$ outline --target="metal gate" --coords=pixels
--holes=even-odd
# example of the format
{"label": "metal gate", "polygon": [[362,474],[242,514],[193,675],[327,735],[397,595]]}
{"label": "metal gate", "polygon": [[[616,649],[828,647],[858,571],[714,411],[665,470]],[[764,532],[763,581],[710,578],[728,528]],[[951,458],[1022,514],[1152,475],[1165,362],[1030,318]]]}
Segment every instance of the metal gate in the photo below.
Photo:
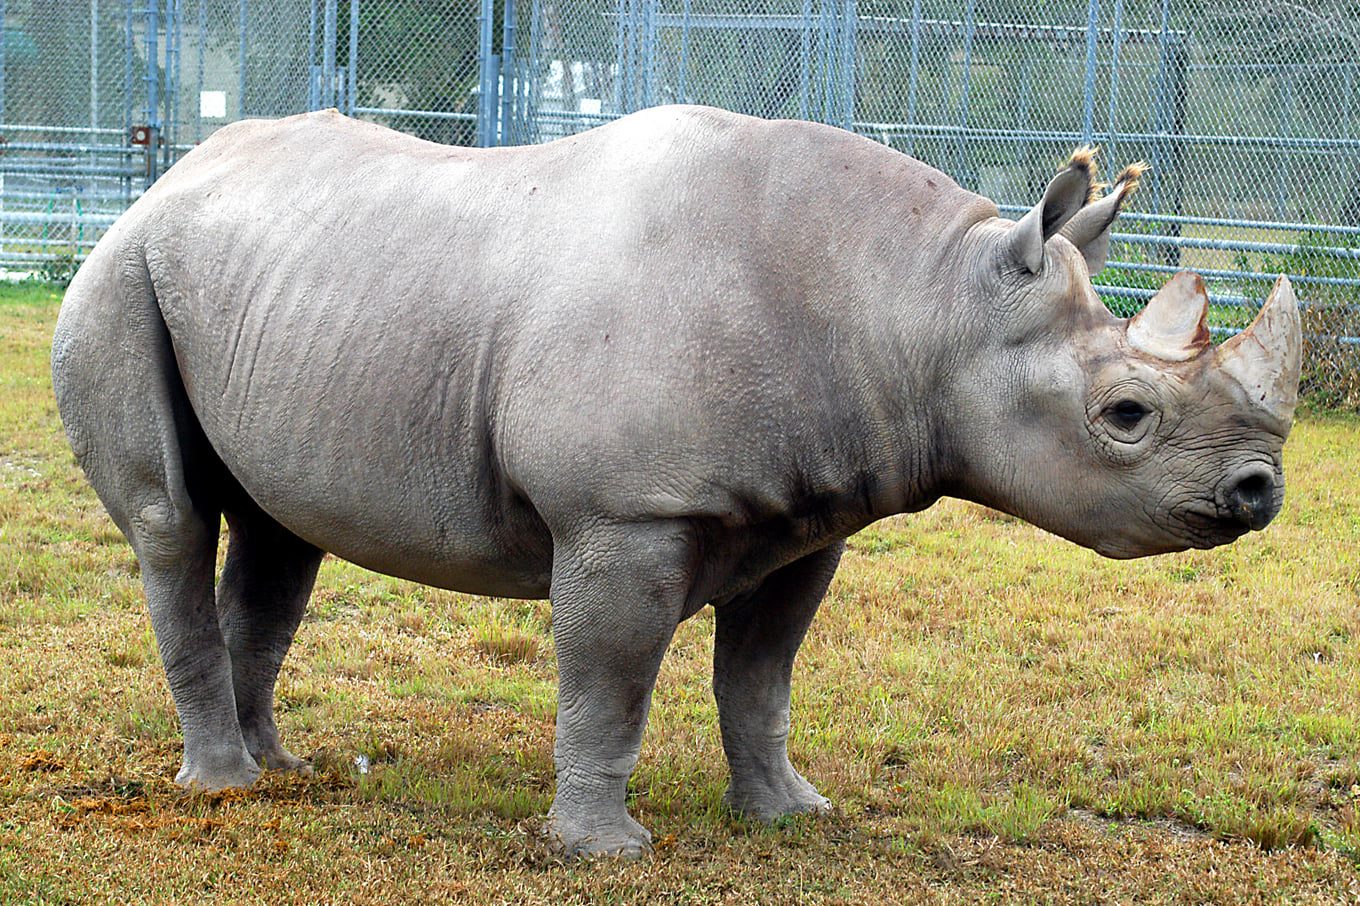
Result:
{"label": "metal gate", "polygon": [[437,141],[458,144],[495,144],[503,140],[495,129],[500,107],[499,88],[486,61],[500,47],[481,40],[501,11],[495,0],[53,0],[0,0],[0,267],[68,274],[121,212],[178,159],[222,125],[246,117],[276,117],[331,107]]}
{"label": "metal gate", "polygon": [[646,106],[671,102],[707,103],[766,116],[791,116],[853,127],[857,14],[854,0],[776,0],[766,11],[741,13],[701,0],[126,0],[0,0],[0,266],[70,271],[118,215],[181,156],[225,123],[248,117],[275,117],[330,107],[442,143],[487,146],[538,142],[584,129]]}
{"label": "metal gate", "polygon": [[1056,165],[1076,144],[1100,143],[1113,163],[1145,158],[1154,165],[1133,212],[1124,217],[1098,288],[1112,308],[1128,314],[1181,266],[1199,270],[1209,283],[1220,335],[1246,324],[1277,272],[1289,272],[1300,292],[1310,352],[1304,384],[1340,400],[1360,401],[1360,23],[1346,0],[1258,8],[1224,0],[251,0],[0,0],[0,266],[71,270],[113,220],[167,167],[222,124],[247,116],[275,117],[328,106],[439,142],[485,146],[540,142],[582,130],[649,105],[676,102],[708,104],[767,117],[801,118],[839,125],[923,159],[1015,214],[1032,202]]}
{"label": "metal gate", "polygon": [[503,92],[497,140],[504,145],[537,142],[576,132],[642,108],[669,103],[707,104],[766,117],[787,117],[819,121],[851,128],[854,110],[857,7],[855,0],[774,0],[753,11],[732,3],[706,3],[695,0],[504,0],[501,56],[488,55],[494,67],[499,62]]}

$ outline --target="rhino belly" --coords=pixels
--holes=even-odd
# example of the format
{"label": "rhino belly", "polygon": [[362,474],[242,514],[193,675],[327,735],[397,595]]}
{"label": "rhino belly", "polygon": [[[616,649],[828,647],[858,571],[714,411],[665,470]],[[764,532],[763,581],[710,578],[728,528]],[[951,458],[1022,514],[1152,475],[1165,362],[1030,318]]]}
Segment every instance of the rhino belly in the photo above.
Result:
{"label": "rhino belly", "polygon": [[[233,476],[264,510],[296,534],[323,549],[374,571],[469,593],[516,597],[547,597],[553,544],[545,526],[528,504],[502,492],[477,454],[484,446],[476,436],[435,437],[410,430],[410,424],[392,416],[403,408],[395,401],[389,410],[325,404],[309,411],[286,402],[245,423],[243,431],[228,433],[233,413],[223,410],[199,418]],[[267,428],[282,426],[293,440],[293,424],[308,426],[294,445],[273,442],[281,433]]]}
{"label": "rhino belly", "polygon": [[312,544],[374,571],[464,592],[515,597],[546,597],[551,569],[552,537],[534,509],[505,482],[495,461],[485,369],[491,367],[491,341],[473,318],[421,306],[419,290],[403,292],[404,305],[381,308],[334,303],[335,284],[317,274],[279,272],[259,278],[253,292],[246,297],[186,281],[156,287],[191,404],[212,446],[243,489],[273,518]]}

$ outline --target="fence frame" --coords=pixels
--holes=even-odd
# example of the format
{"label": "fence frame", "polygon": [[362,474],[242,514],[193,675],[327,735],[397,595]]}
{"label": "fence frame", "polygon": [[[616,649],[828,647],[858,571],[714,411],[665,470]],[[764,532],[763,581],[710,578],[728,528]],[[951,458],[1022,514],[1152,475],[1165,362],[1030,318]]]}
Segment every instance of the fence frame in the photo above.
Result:
{"label": "fence frame", "polygon": [[[1113,0],[1113,24],[1102,25],[1100,0],[1086,0],[1085,24],[1025,24],[979,20],[976,0],[967,0],[957,20],[924,16],[922,0],[912,0],[910,16],[859,15],[857,0],[804,0],[796,13],[695,12],[691,0],[618,0],[601,16],[615,47],[611,109],[594,112],[545,109],[535,89],[543,77],[543,0],[477,0],[476,112],[358,105],[358,78],[368,48],[360,40],[361,10],[378,0],[349,0],[343,39],[339,0],[308,0],[307,110],[334,106],[356,116],[397,116],[472,122],[477,146],[490,147],[539,141],[549,130],[574,131],[668,99],[658,85],[659,60],[679,47],[678,99],[685,100],[691,51],[698,37],[717,32],[780,31],[797,35],[797,113],[884,141],[903,141],[908,152],[921,140],[953,140],[955,174],[968,173],[970,150],[989,141],[1049,145],[1138,142],[1150,147],[1154,172],[1175,175],[1186,147],[1258,148],[1282,156],[1294,150],[1324,151],[1360,161],[1360,139],[1349,131],[1334,137],[1292,135],[1288,122],[1292,75],[1280,83],[1282,126],[1272,135],[1188,134],[1186,88],[1191,73],[1211,64],[1192,62],[1188,35],[1171,27],[1172,0],[1161,0],[1159,28],[1125,28],[1123,0]],[[7,141],[0,164],[0,264],[25,266],[62,255],[78,262],[114,217],[101,205],[126,206],[188,149],[204,127],[201,111],[187,118],[180,109],[185,33],[184,0],[101,0],[111,9],[120,3],[124,20],[124,129],[99,127],[99,0],[89,0],[91,127],[6,122],[6,40],[0,40],[0,132]],[[974,46],[979,39],[1083,47],[1081,124],[1077,129],[987,128],[970,123]],[[1360,249],[1346,241],[1360,235],[1360,226],[1183,215],[1182,179],[1155,179],[1144,209],[1125,218],[1152,231],[1119,233],[1114,239],[1140,251],[1141,260],[1114,260],[1109,267],[1134,273],[1172,273],[1186,249],[1213,249],[1236,253],[1299,254],[1300,242],[1255,242],[1185,236],[1184,226],[1262,229],[1336,237],[1333,245],[1308,245],[1309,253],[1341,261],[1360,260]],[[860,43],[890,36],[908,41],[910,59],[905,116],[898,123],[855,116]],[[959,100],[951,123],[920,116],[921,54],[928,41],[960,41]],[[1120,56],[1139,44],[1156,50],[1151,129],[1118,131]],[[54,190],[46,210],[16,209],[5,201],[34,201],[15,189],[5,194],[5,175],[63,183],[85,179],[106,189],[89,192]],[[259,5],[237,0],[237,118],[247,115],[247,60]],[[205,83],[206,2],[200,0],[189,37],[194,46],[200,97]],[[1311,285],[1360,289],[1360,278],[1301,276],[1296,279],[1306,307]],[[1105,111],[1095,109],[1101,51],[1109,53],[1109,98]],[[4,239],[10,227],[40,227],[44,235],[9,249]],[[1261,300],[1218,291],[1210,298],[1218,305],[1255,307]],[[1032,65],[1019,72],[1022,109],[1034,94]],[[1101,287],[1109,295],[1143,301],[1152,290]],[[1258,271],[1217,269],[1212,277],[1261,279]],[[1355,63],[1343,77],[1346,104],[1354,103]],[[1000,198],[1002,213],[1015,216],[1026,199]],[[65,248],[47,234],[60,226],[69,232]],[[0,0],[0,24],[5,22],[8,0]],[[137,93],[133,74],[139,65],[143,71]],[[1278,164],[1274,178],[1284,192]]]}

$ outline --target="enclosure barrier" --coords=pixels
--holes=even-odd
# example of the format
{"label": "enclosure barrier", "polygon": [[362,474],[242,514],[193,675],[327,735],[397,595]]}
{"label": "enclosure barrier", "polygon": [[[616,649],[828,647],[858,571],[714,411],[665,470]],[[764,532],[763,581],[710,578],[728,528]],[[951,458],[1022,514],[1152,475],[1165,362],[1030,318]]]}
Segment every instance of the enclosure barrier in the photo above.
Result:
{"label": "enclosure barrier", "polygon": [[1099,143],[1110,167],[1143,158],[1153,166],[1114,239],[1111,265],[1096,279],[1107,304],[1123,315],[1135,310],[1171,273],[1188,266],[1204,275],[1212,293],[1214,333],[1227,336],[1249,322],[1277,273],[1290,273],[1302,302],[1307,342],[1305,389],[1324,403],[1360,406],[1360,137],[1355,133],[1360,21],[1346,0],[1247,5],[1218,0],[399,0],[0,0],[0,266],[60,276],[78,263],[113,220],[177,159],[221,125],[248,116],[274,117],[331,106],[438,142],[487,146],[549,141],[658,103],[705,103],[763,116],[811,119],[847,128],[940,167],[965,186],[996,199],[1007,217],[1023,212],[1074,146]]}

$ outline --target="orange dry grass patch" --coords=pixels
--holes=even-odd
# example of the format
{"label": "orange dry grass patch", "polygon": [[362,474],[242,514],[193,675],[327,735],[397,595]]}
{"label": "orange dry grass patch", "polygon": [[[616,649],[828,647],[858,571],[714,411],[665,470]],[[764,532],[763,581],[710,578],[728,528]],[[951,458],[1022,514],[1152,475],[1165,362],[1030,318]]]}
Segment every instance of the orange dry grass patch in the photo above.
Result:
{"label": "orange dry grass patch", "polygon": [[490,662],[497,665],[508,665],[535,660],[540,656],[541,646],[539,639],[516,629],[493,625],[477,630],[473,640],[473,648]]}

